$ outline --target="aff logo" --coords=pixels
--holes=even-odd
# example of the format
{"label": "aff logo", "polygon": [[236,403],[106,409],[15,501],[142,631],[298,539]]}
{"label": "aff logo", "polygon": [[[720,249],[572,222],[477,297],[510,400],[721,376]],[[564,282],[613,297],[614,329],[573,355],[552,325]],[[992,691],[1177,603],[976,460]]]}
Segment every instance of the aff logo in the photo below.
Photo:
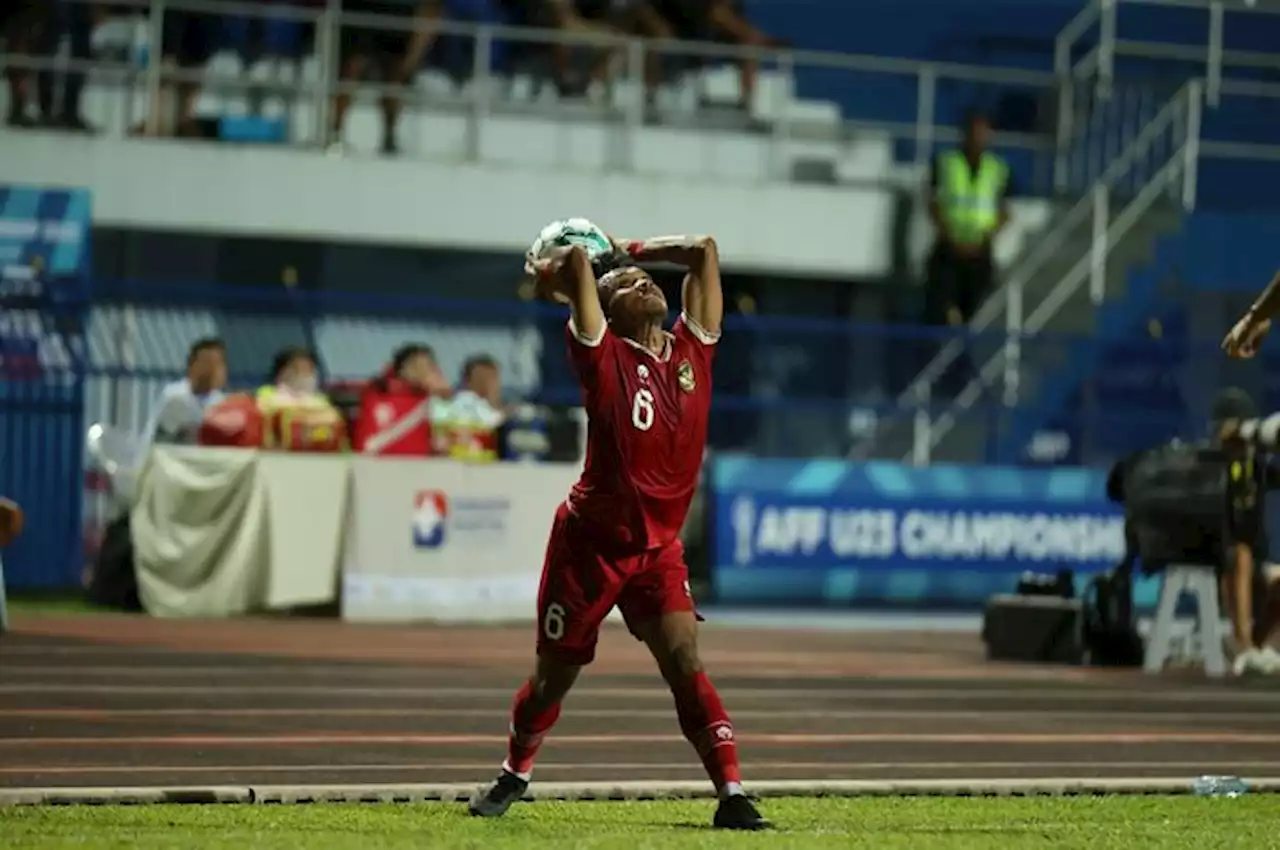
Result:
{"label": "aff logo", "polygon": [[445,534],[449,511],[449,504],[447,496],[443,491],[436,490],[420,491],[415,494],[412,524],[413,543],[416,548],[423,549],[440,548],[445,542]]}

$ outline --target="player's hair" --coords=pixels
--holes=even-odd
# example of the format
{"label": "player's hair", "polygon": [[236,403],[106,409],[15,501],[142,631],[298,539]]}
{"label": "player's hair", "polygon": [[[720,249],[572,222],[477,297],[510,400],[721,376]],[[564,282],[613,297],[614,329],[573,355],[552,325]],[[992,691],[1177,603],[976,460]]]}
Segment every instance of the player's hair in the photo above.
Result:
{"label": "player's hair", "polygon": [[623,281],[624,277],[636,272],[643,274],[642,270],[635,266],[622,266],[611,270],[601,277],[598,282],[598,289],[602,307],[607,317],[614,298]]}
{"label": "player's hair", "polygon": [[399,347],[393,354],[391,364],[393,373],[399,374],[408,362],[416,356],[425,356],[435,361],[434,350],[428,345],[416,343],[410,343]]}
{"label": "player's hair", "polygon": [[488,367],[497,370],[498,364],[495,358],[487,354],[479,354],[469,357],[465,362],[462,369],[462,380],[464,383],[471,379],[472,374],[476,369]]}
{"label": "player's hair", "polygon": [[277,383],[285,370],[297,360],[306,359],[319,369],[319,362],[316,356],[309,349],[298,346],[290,346],[279,351],[273,358],[269,379],[271,383]]}
{"label": "player's hair", "polygon": [[226,347],[224,341],[216,337],[208,337],[199,339],[192,344],[189,349],[186,362],[187,367],[190,368],[197,360],[202,353],[206,351],[222,351],[225,355]]}

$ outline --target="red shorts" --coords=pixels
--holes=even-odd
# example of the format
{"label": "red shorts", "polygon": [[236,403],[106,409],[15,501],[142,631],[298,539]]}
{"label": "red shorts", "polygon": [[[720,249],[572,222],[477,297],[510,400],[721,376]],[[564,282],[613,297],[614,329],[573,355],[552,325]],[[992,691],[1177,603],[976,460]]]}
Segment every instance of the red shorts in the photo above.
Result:
{"label": "red shorts", "polygon": [[601,555],[599,540],[587,534],[565,504],[557,510],[550,534],[539,588],[537,653],[576,665],[588,665],[594,658],[599,630],[608,613],[617,605],[633,635],[637,625],[674,612],[695,611],[695,604],[690,592],[682,542],[677,540],[661,548],[623,557]]}

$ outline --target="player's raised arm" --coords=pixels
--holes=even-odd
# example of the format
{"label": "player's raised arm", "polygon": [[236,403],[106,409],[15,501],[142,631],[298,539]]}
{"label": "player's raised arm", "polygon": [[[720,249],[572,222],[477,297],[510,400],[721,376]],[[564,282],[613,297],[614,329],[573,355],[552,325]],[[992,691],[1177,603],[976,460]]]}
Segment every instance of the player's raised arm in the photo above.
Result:
{"label": "player's raised arm", "polygon": [[526,271],[535,278],[538,294],[542,297],[569,305],[574,329],[579,337],[585,340],[599,340],[604,334],[606,320],[599,297],[596,278],[586,251],[577,245],[554,248],[546,258],[530,258],[526,263]]}
{"label": "player's raised arm", "polygon": [[637,262],[660,262],[683,266],[688,270],[684,280],[682,294],[682,307],[687,320],[710,339],[718,338],[721,332],[724,310],[724,305],[720,274],[718,249],[714,239],[708,236],[666,236],[643,240],[618,240],[618,245]]}
{"label": "player's raised arm", "polygon": [[1249,358],[1256,354],[1264,338],[1270,329],[1273,316],[1280,311],[1280,272],[1278,272],[1253,305],[1231,330],[1221,345],[1230,357]]}

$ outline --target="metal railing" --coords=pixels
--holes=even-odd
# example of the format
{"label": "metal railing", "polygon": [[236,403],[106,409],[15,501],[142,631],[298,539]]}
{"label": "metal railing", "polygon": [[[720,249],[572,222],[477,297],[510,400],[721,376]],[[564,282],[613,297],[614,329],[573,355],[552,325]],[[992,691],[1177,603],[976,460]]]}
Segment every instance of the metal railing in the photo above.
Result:
{"label": "metal railing", "polygon": [[[1195,206],[1195,149],[1190,132],[1198,132],[1199,106],[1192,99],[1197,83],[1191,83],[1176,97],[1168,102],[1141,130],[1120,155],[1112,158],[1085,194],[1042,235],[1002,282],[1001,290],[982,305],[967,327],[973,333],[986,332],[1003,315],[1010,340],[1005,346],[1009,363],[1016,362],[1016,338],[1028,329],[1025,289],[1069,243],[1073,234],[1088,221],[1093,242],[1089,254],[1091,295],[1097,304],[1105,295],[1106,247],[1101,238],[1109,224],[1112,193],[1118,184],[1128,179],[1137,163],[1144,161],[1166,130],[1184,135],[1186,141],[1172,150],[1181,151],[1187,164],[1180,189],[1180,201],[1187,210]],[[919,375],[899,400],[904,407],[928,401],[933,384],[951,367],[967,347],[964,339],[955,339],[944,346]],[[917,453],[923,445],[935,445],[944,429],[936,429],[932,438],[916,440]],[[1043,312],[1045,302],[1029,307],[1046,318]],[[928,461],[916,454],[916,462]],[[1164,163],[1156,173],[1163,174]],[[1016,384],[1011,392],[1016,397]]]}
{"label": "metal railing", "polygon": [[[1003,376],[1005,407],[1017,405],[1021,354],[1021,334],[1033,335],[1041,331],[1063,305],[1085,285],[1089,286],[1090,300],[1096,307],[1105,298],[1108,253],[1156,203],[1161,196],[1174,188],[1180,189],[1182,206],[1188,210],[1194,208],[1198,131],[1202,94],[1200,81],[1191,81],[1148,126],[1133,147],[1113,163],[1112,178],[1125,172],[1127,158],[1141,145],[1147,145],[1184,111],[1188,122],[1187,140],[1150,179],[1138,193],[1113,219],[1110,214],[1111,183],[1104,177],[1096,184],[1090,196],[1076,205],[1082,216],[1091,216],[1091,237],[1089,251],[1078,259],[1035,308],[1030,311],[1016,336],[1012,335],[996,356],[982,367],[978,376],[958,395],[952,408],[934,421],[928,439],[930,448],[937,445],[955,425],[957,409],[962,411],[976,404],[984,388]],[[1010,309],[1022,309],[1021,298],[1012,290],[1009,295]]]}
{"label": "metal railing", "polygon": [[[442,20],[429,25],[435,34],[466,39],[471,45],[471,64],[456,91],[426,91],[419,85],[339,80],[338,46],[343,28],[409,32],[424,25],[403,17],[342,12],[338,0],[330,0],[324,9],[201,0],[122,0],[112,6],[148,13],[146,58],[77,60],[66,57],[0,56],[0,66],[37,70],[88,72],[97,81],[130,94],[119,104],[125,114],[108,122],[114,132],[135,125],[140,116],[154,130],[166,88],[176,83],[198,84],[209,90],[264,94],[286,100],[295,143],[320,145],[329,139],[332,98],[338,94],[370,93],[401,98],[407,107],[463,117],[466,122],[464,157],[482,159],[485,122],[508,107],[502,92],[508,77],[493,70],[499,45],[558,45],[624,54],[623,68],[595,101],[536,105],[540,114],[589,117],[606,122],[618,133],[608,168],[624,171],[635,168],[635,133],[652,120],[641,85],[647,55],[656,53],[676,59],[721,63],[750,59],[777,73],[783,83],[766,93],[763,86],[755,109],[766,125],[752,130],[772,141],[766,179],[784,180],[787,146],[815,141],[845,144],[866,130],[915,143],[914,165],[924,168],[936,145],[956,142],[960,135],[953,123],[964,105],[983,98],[978,90],[955,95],[956,107],[950,120],[939,121],[939,104],[951,97],[947,85],[1027,89],[1037,98],[1050,97],[1056,81],[1053,73],[1014,68],[986,67],[792,49],[777,49],[667,40],[647,40],[589,32],[540,30]],[[160,53],[166,15],[177,12],[286,21],[315,28],[314,74],[300,80],[251,78],[247,75],[211,75],[203,69],[170,67],[154,58]],[[844,89],[854,92],[867,87],[856,75],[873,75],[881,86],[898,85],[904,97],[866,99],[868,115],[836,116],[797,112],[788,87],[798,69],[845,76]],[[1029,150],[1046,158],[1041,170],[1048,177],[1053,139],[1046,133],[999,133],[996,145]],[[134,93],[141,92],[146,116],[135,115]],[[914,99],[914,111],[904,105]]]}
{"label": "metal railing", "polygon": [[[1224,69],[1280,69],[1280,54],[1224,49],[1224,16],[1229,12],[1273,14],[1280,10],[1247,6],[1228,7],[1220,0],[1092,0],[1055,39],[1054,68],[1059,81],[1052,185],[1058,196],[1077,199],[1064,215],[1058,216],[1007,274],[1000,290],[982,305],[968,326],[975,333],[985,332],[1003,317],[1009,340],[983,364],[974,378],[937,419],[927,416],[933,387],[971,346],[959,338],[943,346],[898,401],[899,408],[910,412],[913,431],[911,461],[920,465],[930,461],[931,451],[954,427],[957,414],[975,405],[983,390],[1001,380],[1005,405],[1017,404],[1020,380],[1020,339],[1042,328],[1087,279],[1091,303],[1098,306],[1105,296],[1109,253],[1166,189],[1186,212],[1196,207],[1197,163],[1201,157],[1280,160],[1280,146],[1202,137],[1203,107],[1217,107],[1226,96],[1280,98],[1280,85],[1229,77]],[[1205,45],[1198,47],[1119,37],[1118,14],[1120,3],[1199,8],[1206,13]],[[1138,83],[1117,82],[1116,59],[1126,57],[1198,63],[1203,75],[1183,75],[1178,93],[1166,100],[1157,95],[1165,81],[1147,79]],[[1029,285],[1059,260],[1063,251],[1082,250],[1080,257],[1073,257],[1063,277],[1037,304],[1028,303]],[[1087,247],[1075,248],[1073,238],[1086,223],[1090,229]],[[1083,42],[1096,25],[1096,44],[1082,51]],[[1114,206],[1130,198],[1113,221]],[[1158,112],[1151,113],[1152,104],[1164,101]]]}
{"label": "metal railing", "polygon": [[[1206,101],[1209,106],[1217,106],[1227,68],[1280,70],[1280,53],[1227,49],[1225,45],[1225,19],[1228,14],[1242,16],[1280,14],[1280,7],[1219,0],[1091,0],[1079,14],[1062,30],[1055,41],[1054,69],[1059,76],[1067,76],[1070,71],[1077,70],[1096,75],[1095,84],[1105,93],[1115,82],[1117,60],[1129,57],[1163,60],[1198,65],[1202,68]],[[1204,42],[1200,45],[1167,43],[1141,38],[1125,38],[1119,27],[1118,12],[1122,5],[1194,9],[1204,11]],[[1085,51],[1077,61],[1072,58],[1096,25],[1097,43]]]}

